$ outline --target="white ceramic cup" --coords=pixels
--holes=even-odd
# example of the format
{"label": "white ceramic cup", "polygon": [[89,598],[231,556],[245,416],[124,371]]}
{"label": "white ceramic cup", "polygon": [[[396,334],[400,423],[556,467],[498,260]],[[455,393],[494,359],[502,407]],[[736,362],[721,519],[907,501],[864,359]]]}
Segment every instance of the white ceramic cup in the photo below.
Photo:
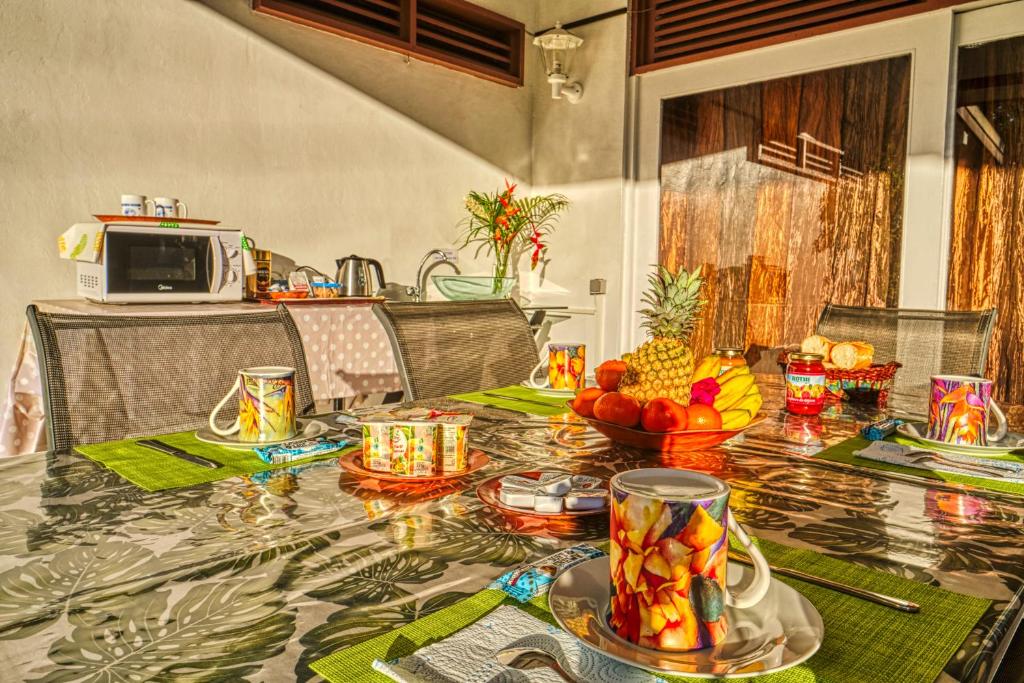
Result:
{"label": "white ceramic cup", "polygon": [[139,216],[145,214],[145,208],[147,200],[145,196],[132,194],[121,194],[121,213],[125,216]]}
{"label": "white ceramic cup", "polygon": [[183,203],[174,198],[162,197],[157,197],[150,200],[145,200],[146,206],[153,205],[149,215],[160,217],[179,217],[183,218],[187,217],[187,206]]}

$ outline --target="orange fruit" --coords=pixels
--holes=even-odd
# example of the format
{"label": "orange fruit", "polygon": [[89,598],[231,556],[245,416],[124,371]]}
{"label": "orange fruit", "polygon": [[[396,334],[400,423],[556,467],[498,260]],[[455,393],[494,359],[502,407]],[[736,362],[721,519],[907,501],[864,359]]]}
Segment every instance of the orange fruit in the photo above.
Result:
{"label": "orange fruit", "polygon": [[639,402],[634,398],[618,392],[609,392],[598,398],[594,405],[594,417],[600,420],[627,427],[632,427],[640,423],[641,409]]}
{"label": "orange fruit", "polygon": [[703,404],[691,404],[687,410],[687,429],[692,430],[720,430],[722,426],[721,414],[714,407]]}
{"label": "orange fruit", "polygon": [[606,391],[616,391],[626,368],[625,362],[618,360],[609,360],[600,364],[595,371],[595,378],[599,386]]}
{"label": "orange fruit", "polygon": [[572,402],[572,406],[574,411],[581,416],[586,417],[594,417],[594,404],[605,392],[601,389],[596,387],[592,387],[583,390],[575,396]]}
{"label": "orange fruit", "polygon": [[671,399],[658,397],[651,400],[644,405],[641,414],[641,423],[644,430],[651,432],[668,432],[686,430],[688,421],[688,412],[685,407]]}

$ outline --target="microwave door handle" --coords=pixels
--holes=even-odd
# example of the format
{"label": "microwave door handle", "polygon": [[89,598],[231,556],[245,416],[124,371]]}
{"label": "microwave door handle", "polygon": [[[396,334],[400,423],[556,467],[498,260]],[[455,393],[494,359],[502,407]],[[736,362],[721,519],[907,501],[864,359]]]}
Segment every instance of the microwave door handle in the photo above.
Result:
{"label": "microwave door handle", "polygon": [[223,284],[223,267],[224,263],[223,258],[223,246],[219,238],[214,236],[210,236],[208,244],[208,264],[211,268],[208,272],[208,280],[209,292],[214,293],[219,292]]}

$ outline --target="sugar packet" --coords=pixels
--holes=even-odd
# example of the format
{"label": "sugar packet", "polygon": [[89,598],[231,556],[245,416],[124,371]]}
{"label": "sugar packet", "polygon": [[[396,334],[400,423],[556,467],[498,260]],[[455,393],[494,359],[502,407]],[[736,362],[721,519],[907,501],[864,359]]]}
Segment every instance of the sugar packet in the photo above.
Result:
{"label": "sugar packet", "polygon": [[492,589],[502,590],[520,602],[526,602],[539,595],[547,593],[551,585],[562,572],[587,560],[606,555],[606,553],[590,545],[580,544],[562,550],[529,564],[523,565],[502,575],[488,587]]}

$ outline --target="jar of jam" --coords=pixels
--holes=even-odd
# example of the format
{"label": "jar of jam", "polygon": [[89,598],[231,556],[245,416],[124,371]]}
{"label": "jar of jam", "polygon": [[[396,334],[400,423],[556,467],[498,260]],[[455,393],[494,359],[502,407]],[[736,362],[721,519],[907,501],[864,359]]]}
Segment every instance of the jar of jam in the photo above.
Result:
{"label": "jar of jam", "polygon": [[735,367],[747,366],[742,349],[733,347],[723,347],[712,350],[712,355],[720,358],[721,362],[721,367],[720,374],[725,372]]}
{"label": "jar of jam", "polygon": [[786,408],[788,412],[799,415],[819,415],[824,407],[826,378],[822,354],[794,352],[790,354],[785,376],[786,384]]}

